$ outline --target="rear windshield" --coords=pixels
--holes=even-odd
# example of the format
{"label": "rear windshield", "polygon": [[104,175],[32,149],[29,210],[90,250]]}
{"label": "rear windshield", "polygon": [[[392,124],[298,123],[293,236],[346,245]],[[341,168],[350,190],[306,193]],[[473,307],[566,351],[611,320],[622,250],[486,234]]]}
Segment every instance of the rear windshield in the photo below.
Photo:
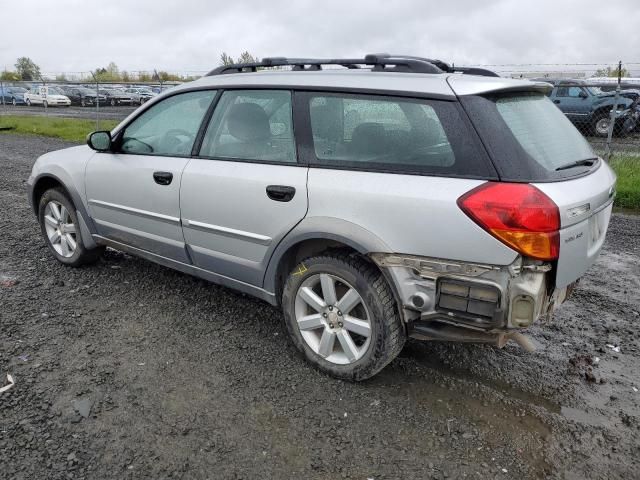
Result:
{"label": "rear windshield", "polygon": [[590,165],[581,165],[571,168],[556,169],[573,163],[597,157],[590,145],[560,110],[545,95],[534,93],[525,93],[514,95],[499,95],[488,97],[465,97],[461,99],[487,147],[502,179],[512,181],[551,181],[583,174],[596,166],[597,162]]}

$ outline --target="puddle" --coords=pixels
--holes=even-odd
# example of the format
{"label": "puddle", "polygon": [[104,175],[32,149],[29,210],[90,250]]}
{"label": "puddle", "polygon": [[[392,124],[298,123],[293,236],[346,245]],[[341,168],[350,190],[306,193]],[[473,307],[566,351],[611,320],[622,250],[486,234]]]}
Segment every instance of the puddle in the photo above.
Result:
{"label": "puddle", "polygon": [[447,376],[455,379],[482,385],[527,404],[538,406],[551,413],[560,413],[562,406],[546,398],[517,388],[503,381],[498,380],[477,375],[469,371],[460,369],[456,369],[451,366],[438,361],[425,357],[423,352],[409,347],[405,347],[411,358],[417,361],[420,365],[437,371]]}
{"label": "puddle", "polygon": [[[385,370],[369,382],[370,387],[385,390],[384,394],[385,398],[394,397],[412,410],[426,410],[434,419],[434,424],[445,428],[453,434],[463,432],[476,432],[489,449],[500,449],[510,445],[518,445],[518,455],[541,474],[549,469],[545,457],[546,447],[552,436],[552,430],[544,421],[529,412],[524,408],[503,403],[501,399],[484,392],[471,394],[464,384],[457,384],[450,389],[439,384],[426,377],[399,376],[390,370]],[[405,440],[419,443],[425,441],[425,433],[421,430],[416,432],[405,432]]]}

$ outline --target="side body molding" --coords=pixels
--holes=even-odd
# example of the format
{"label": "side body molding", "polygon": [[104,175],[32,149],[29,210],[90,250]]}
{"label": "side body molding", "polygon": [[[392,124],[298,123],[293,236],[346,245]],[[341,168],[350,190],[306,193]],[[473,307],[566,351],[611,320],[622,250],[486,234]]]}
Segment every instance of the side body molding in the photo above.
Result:
{"label": "side body molding", "polygon": [[337,241],[346,244],[362,254],[367,254],[375,252],[386,253],[392,252],[389,246],[373,233],[353,223],[334,217],[305,217],[297,226],[293,228],[274,250],[266,270],[263,285],[264,290],[275,293],[278,269],[281,261],[292,247],[306,240],[320,239]]}

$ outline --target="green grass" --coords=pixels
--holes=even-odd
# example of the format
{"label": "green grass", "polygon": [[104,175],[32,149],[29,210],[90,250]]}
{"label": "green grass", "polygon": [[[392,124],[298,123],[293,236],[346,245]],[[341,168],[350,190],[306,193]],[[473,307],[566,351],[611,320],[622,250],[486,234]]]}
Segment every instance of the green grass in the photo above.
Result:
{"label": "green grass", "polygon": [[[96,130],[96,120],[34,116],[12,116],[0,116],[0,133],[13,133],[53,137],[80,143],[84,142],[88,133]],[[112,120],[101,120],[98,127],[102,130],[111,130],[120,122]],[[3,127],[13,127],[9,130],[2,130]]]}
{"label": "green grass", "polygon": [[617,195],[614,206],[622,208],[640,210],[640,156],[615,156],[610,160],[610,165],[617,175]]}

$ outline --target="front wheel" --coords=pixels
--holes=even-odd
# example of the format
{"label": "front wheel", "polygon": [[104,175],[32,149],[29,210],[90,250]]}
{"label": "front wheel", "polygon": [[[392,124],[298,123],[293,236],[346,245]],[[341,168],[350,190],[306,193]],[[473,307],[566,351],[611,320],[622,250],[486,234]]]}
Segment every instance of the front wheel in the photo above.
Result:
{"label": "front wheel", "polygon": [[26,101],[26,105],[29,106],[31,106],[31,102],[30,99],[27,99]]}
{"label": "front wheel", "polygon": [[406,338],[393,295],[386,281],[378,269],[360,257],[343,254],[327,254],[303,260],[289,275],[283,288],[282,303],[286,326],[293,343],[309,362],[322,371],[340,379],[360,381],[371,377],[380,371],[400,353]]}
{"label": "front wheel", "polygon": [[104,250],[103,246],[90,250],[84,246],[74,205],[62,189],[55,188],[46,191],[42,196],[39,203],[38,217],[42,233],[48,246],[58,261],[67,265],[74,267],[96,262]]}

